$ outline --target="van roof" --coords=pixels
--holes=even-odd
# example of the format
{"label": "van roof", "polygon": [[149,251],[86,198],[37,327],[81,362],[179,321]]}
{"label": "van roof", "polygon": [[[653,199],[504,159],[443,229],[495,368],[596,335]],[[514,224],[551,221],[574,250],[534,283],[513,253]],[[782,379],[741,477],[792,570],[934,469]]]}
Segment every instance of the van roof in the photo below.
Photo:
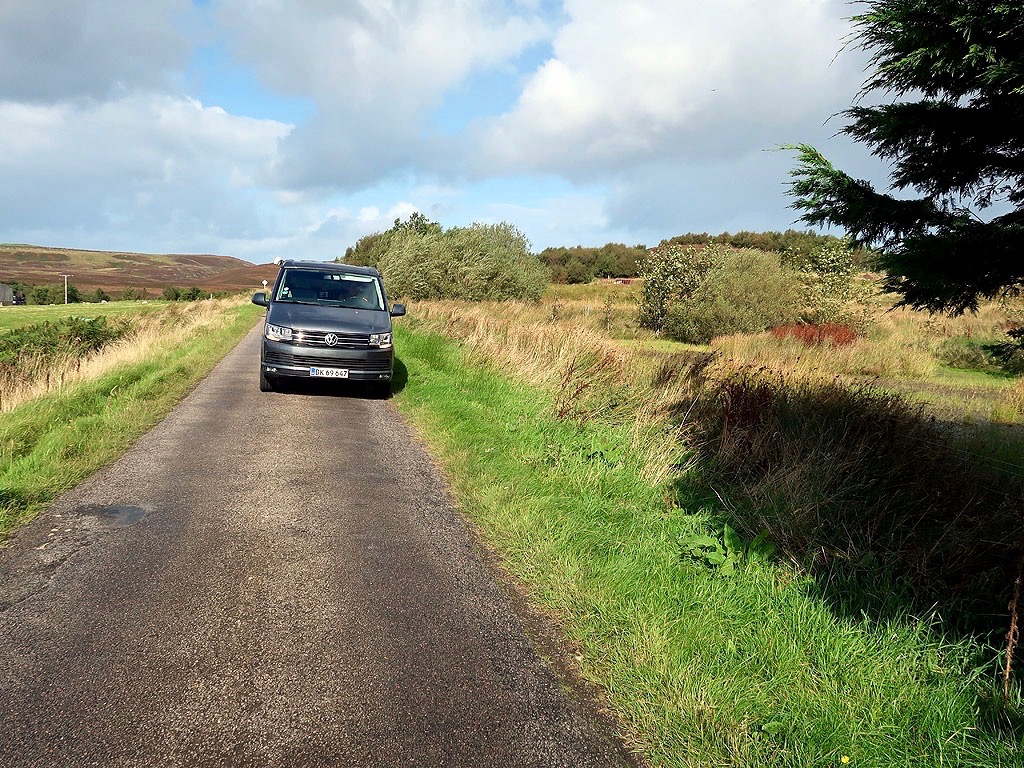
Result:
{"label": "van roof", "polygon": [[322,262],[318,261],[286,259],[281,262],[280,267],[289,267],[315,269],[322,271],[328,271],[343,272],[351,274],[359,274],[379,277],[380,273],[376,268],[332,262]]}

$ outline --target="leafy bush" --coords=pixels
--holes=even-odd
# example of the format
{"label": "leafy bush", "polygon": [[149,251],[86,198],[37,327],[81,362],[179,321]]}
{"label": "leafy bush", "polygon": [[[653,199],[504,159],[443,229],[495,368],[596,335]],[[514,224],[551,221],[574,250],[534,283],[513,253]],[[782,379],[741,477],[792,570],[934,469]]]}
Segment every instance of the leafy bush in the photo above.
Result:
{"label": "leafy bush", "polygon": [[744,333],[757,333],[775,326],[791,323],[797,319],[800,296],[800,284],[794,271],[781,265],[776,255],[754,250],[746,250],[734,253],[722,261],[708,276],[689,301],[677,303],[670,308],[664,329],[665,335],[676,340],[692,343],[709,343],[713,337]]}
{"label": "leafy bush", "polygon": [[128,301],[141,300],[146,299],[148,295],[146,288],[136,288],[132,286],[128,286],[121,290],[120,300]]}
{"label": "leafy bush", "polygon": [[858,335],[856,330],[848,326],[832,323],[823,325],[805,324],[793,324],[775,327],[771,329],[771,334],[777,338],[793,338],[798,340],[806,346],[820,346],[826,344],[833,346],[843,346],[854,342]]}
{"label": "leafy bush", "polygon": [[639,322],[641,326],[660,332],[665,326],[671,306],[692,299],[711,274],[725,258],[726,250],[720,246],[709,244],[704,247],[673,245],[651,249],[640,266],[640,276],[644,280],[639,309]]}
{"label": "leafy bush", "polygon": [[811,253],[798,267],[803,280],[804,300],[805,306],[802,319],[806,322],[817,324],[858,323],[864,314],[861,306],[868,291],[854,280],[858,269],[854,259],[854,254],[847,242],[833,239]]}
{"label": "leafy bush", "polygon": [[674,245],[653,250],[641,270],[645,280],[640,305],[640,325],[662,331],[670,338],[691,343],[707,343],[715,336],[762,331],[774,326],[793,322],[797,319],[801,297],[801,285],[796,271],[781,264],[778,255],[750,249],[732,252],[715,243],[703,247]]}
{"label": "leafy bush", "polygon": [[359,239],[354,246],[347,248],[344,257],[335,260],[344,263],[363,266],[376,266],[391,246],[392,239],[397,235],[404,233],[412,232],[422,236],[433,234],[440,234],[442,230],[441,225],[429,219],[424,215],[418,212],[413,212],[405,222],[399,218],[395,219],[392,228],[384,232],[371,233]]}
{"label": "leafy bush", "polygon": [[0,365],[13,366],[22,358],[50,355],[62,355],[72,357],[82,357],[127,334],[131,329],[131,324],[126,320],[112,320],[105,317],[92,318],[70,317],[54,322],[46,322],[14,329],[0,336]]}
{"label": "leafy bush", "polygon": [[517,299],[538,300],[549,282],[546,270],[530,252],[529,241],[511,224],[475,224],[470,227],[444,230],[434,226],[401,227],[396,222],[396,227],[361,251],[361,256],[376,259],[370,264],[382,271],[392,295],[413,299],[460,299],[473,301]]}

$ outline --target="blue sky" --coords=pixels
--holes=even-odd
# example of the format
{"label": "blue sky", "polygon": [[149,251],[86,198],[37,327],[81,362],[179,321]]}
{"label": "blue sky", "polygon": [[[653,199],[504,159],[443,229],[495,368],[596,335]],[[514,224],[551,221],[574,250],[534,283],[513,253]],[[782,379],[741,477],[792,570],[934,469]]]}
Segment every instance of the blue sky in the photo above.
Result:
{"label": "blue sky", "polygon": [[862,148],[834,135],[841,124],[828,118],[851,103],[864,76],[864,54],[841,50],[852,7],[841,0],[563,0],[146,0],[6,0],[0,15],[0,241],[85,248],[218,253],[264,263],[277,255],[330,260],[367,233],[387,228],[393,219],[418,210],[448,226],[508,220],[524,231],[536,250],[553,245],[648,244],[687,231],[786,229],[796,219],[785,193],[792,156],[770,150],[782,143],[811,142],[855,175],[884,182],[884,173]]}

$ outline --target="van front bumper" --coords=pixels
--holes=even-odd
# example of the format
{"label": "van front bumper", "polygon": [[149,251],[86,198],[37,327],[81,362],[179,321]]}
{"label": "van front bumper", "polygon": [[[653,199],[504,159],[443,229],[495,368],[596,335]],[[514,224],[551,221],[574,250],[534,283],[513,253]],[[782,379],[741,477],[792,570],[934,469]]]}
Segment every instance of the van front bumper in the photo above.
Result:
{"label": "van front bumper", "polygon": [[394,354],[393,349],[340,349],[309,347],[263,339],[261,365],[266,376],[311,377],[311,369],[332,369],[348,372],[343,378],[357,381],[388,381],[392,379]]}

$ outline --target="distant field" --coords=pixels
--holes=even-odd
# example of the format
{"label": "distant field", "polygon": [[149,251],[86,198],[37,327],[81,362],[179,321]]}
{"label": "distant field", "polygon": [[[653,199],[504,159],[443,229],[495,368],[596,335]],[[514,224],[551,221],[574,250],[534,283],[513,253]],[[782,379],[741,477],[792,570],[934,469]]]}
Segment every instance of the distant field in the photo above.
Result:
{"label": "distant field", "polygon": [[70,281],[82,292],[90,292],[99,287],[115,295],[126,287],[147,290],[154,298],[167,286],[187,288],[194,286],[210,291],[229,291],[258,290],[263,279],[272,280],[278,271],[274,264],[255,265],[234,257],[204,254],[147,254],[54,248],[17,244],[0,244],[0,283],[19,282],[34,285],[54,285],[62,282],[61,274],[70,274]]}
{"label": "distant field", "polygon": [[0,307],[0,333],[14,328],[72,316],[93,318],[102,316],[147,313],[166,305],[165,302],[124,301],[126,302],[94,303],[82,303],[63,305],[35,306],[8,306]]}

